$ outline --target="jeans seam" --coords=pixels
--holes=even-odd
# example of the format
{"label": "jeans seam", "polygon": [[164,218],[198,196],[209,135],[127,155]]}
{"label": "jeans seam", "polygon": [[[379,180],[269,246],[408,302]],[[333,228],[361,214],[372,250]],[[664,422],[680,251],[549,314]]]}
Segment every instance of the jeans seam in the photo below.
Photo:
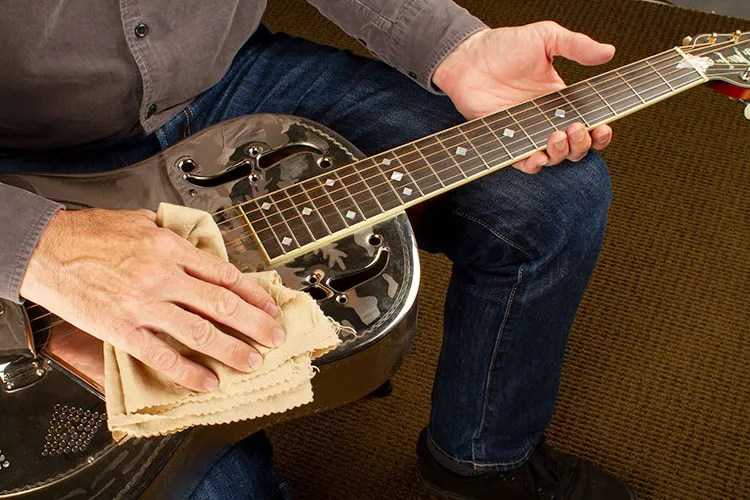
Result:
{"label": "jeans seam", "polygon": [[529,447],[529,448],[520,459],[508,462],[479,463],[474,460],[465,460],[454,457],[441,448],[435,441],[431,435],[429,428],[427,429],[427,437],[432,445],[447,459],[460,464],[469,464],[473,467],[479,468],[498,467],[517,466],[526,462],[533,451],[534,447]]}
{"label": "jeans seam", "polygon": [[484,431],[486,423],[486,415],[489,402],[488,402],[492,380],[493,368],[497,360],[501,342],[503,338],[510,314],[516,295],[519,285],[523,282],[524,266],[522,263],[518,268],[517,279],[513,286],[507,303],[502,321],[497,333],[494,347],[486,379],[485,388],[480,421],[476,432],[472,440],[471,452],[472,454],[472,461],[476,462],[476,445],[477,441]]}
{"label": "jeans seam", "polygon": [[526,249],[512,240],[508,237],[497,231],[489,224],[480,218],[466,213],[459,210],[453,210],[452,213],[457,216],[464,218],[477,224],[482,226],[500,240],[515,249],[521,252],[530,259],[533,259],[533,255]]}
{"label": "jeans seam", "polygon": [[183,138],[189,137],[192,134],[191,129],[191,119],[193,115],[192,111],[189,105],[184,108],[183,112],[185,115],[186,122],[184,131]]}

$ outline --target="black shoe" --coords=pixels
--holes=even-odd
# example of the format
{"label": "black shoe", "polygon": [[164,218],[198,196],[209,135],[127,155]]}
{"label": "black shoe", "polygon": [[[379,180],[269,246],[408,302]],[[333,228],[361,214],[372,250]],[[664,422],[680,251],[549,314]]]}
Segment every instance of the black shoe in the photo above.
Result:
{"label": "black shoe", "polygon": [[570,455],[566,455],[550,449],[542,439],[525,463],[519,468],[504,472],[492,471],[475,476],[463,476],[450,471],[437,462],[427,448],[426,429],[419,436],[417,450],[420,472],[425,485],[436,494],[444,498],[466,500],[474,499],[513,500],[633,500],[638,498],[634,490],[627,484],[591,463]]}

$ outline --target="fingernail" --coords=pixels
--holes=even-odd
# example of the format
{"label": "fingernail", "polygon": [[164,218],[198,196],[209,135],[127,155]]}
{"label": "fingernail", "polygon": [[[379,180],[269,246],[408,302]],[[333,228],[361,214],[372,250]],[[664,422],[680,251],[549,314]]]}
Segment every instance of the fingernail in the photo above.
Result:
{"label": "fingernail", "polygon": [[204,388],[208,391],[212,391],[218,388],[219,383],[218,379],[214,376],[207,376],[204,380]]}
{"label": "fingernail", "polygon": [[278,309],[276,305],[271,301],[270,301],[264,310],[266,313],[275,318],[276,317],[278,313]]}
{"label": "fingernail", "polygon": [[556,151],[560,151],[561,152],[565,150],[567,141],[566,138],[563,138],[553,143],[553,147]]}
{"label": "fingernail", "polygon": [[278,347],[282,345],[285,341],[286,336],[285,332],[278,328],[274,330],[272,337],[273,342],[276,347]]}
{"label": "fingernail", "polygon": [[254,351],[249,354],[249,365],[251,369],[256,370],[260,368],[263,362],[263,358],[261,354]]}
{"label": "fingernail", "polygon": [[586,132],[584,127],[582,126],[577,126],[579,127],[575,127],[571,134],[574,141],[579,142],[583,140]]}

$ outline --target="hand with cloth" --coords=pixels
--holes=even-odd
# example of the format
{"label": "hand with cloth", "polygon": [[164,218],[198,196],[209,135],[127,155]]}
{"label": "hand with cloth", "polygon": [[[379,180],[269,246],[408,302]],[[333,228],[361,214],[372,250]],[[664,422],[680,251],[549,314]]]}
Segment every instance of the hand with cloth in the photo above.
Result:
{"label": "hand with cloth", "polygon": [[249,373],[259,368],[264,360],[259,352],[249,344],[222,331],[214,325],[223,325],[266,347],[278,346],[284,344],[285,334],[276,321],[277,307],[269,293],[230,263],[195,246],[175,233],[156,224],[156,214],[148,210],[126,211],[89,209],[77,211],[60,211],[53,217],[33,253],[20,288],[21,296],[42,306],[78,328],[127,353],[182,386],[197,391],[214,390],[220,383],[211,370],[181,354],[155,334],[163,332],[186,346],[221,362],[241,372]]}

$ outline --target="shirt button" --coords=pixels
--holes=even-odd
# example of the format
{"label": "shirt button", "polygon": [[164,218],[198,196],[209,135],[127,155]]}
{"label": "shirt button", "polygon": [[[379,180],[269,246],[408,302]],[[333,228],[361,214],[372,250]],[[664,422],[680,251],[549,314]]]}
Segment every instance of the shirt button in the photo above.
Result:
{"label": "shirt button", "polygon": [[148,108],[145,116],[146,116],[147,119],[154,115],[156,113],[157,109],[157,105],[152,103]]}
{"label": "shirt button", "polygon": [[148,33],[149,29],[147,25],[143,23],[139,23],[134,27],[134,32],[137,37],[141,38],[145,37]]}
{"label": "shirt button", "polygon": [[413,72],[409,72],[408,75],[413,79],[417,79],[417,75]]}

